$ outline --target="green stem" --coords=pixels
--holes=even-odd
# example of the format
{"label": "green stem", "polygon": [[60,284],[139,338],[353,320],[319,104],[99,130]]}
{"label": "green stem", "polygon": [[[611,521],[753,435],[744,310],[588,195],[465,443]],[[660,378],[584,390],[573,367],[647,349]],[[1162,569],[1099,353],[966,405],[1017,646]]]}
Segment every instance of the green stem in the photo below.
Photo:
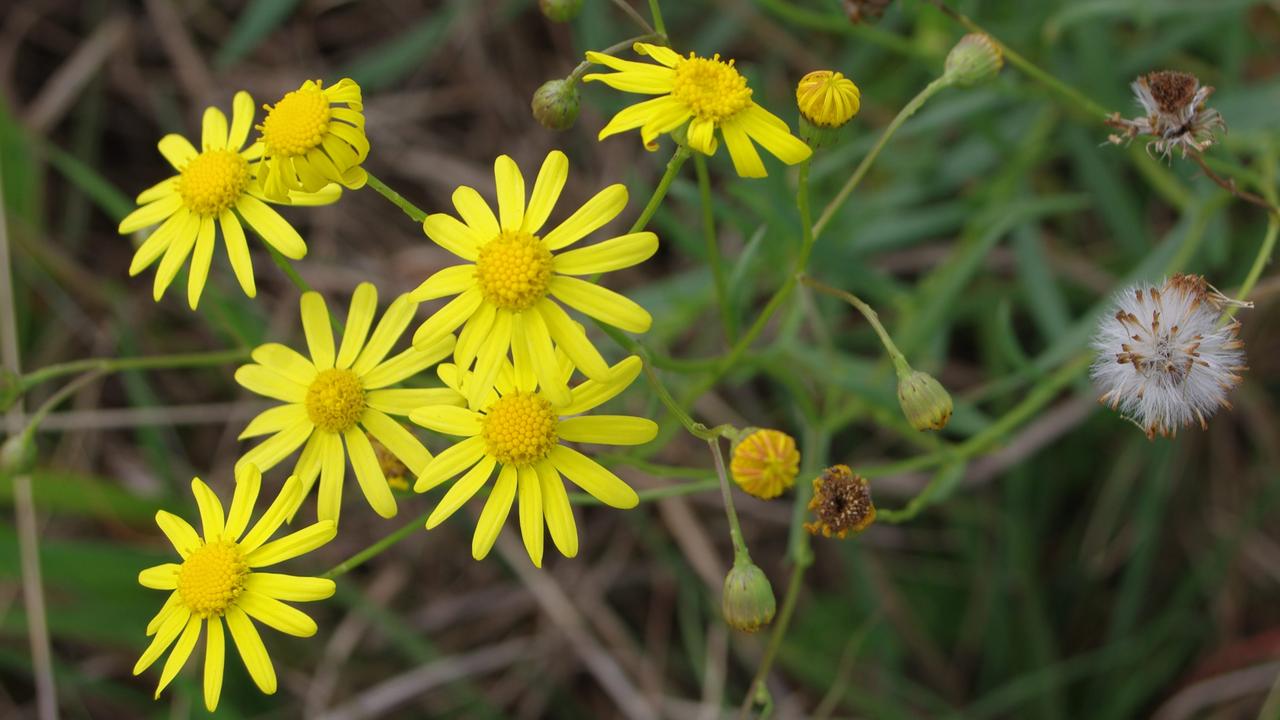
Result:
{"label": "green stem", "polygon": [[653,21],[652,25],[656,32],[665,38],[667,34],[666,28],[660,8],[658,0],[649,0],[649,5]]}
{"label": "green stem", "polygon": [[897,372],[900,377],[911,372],[910,366],[881,323],[876,312],[872,307],[850,292],[835,288],[806,275],[800,278],[800,282],[813,289],[845,301],[859,311],[871,325],[877,334],[895,366]]}
{"label": "green stem", "polygon": [[332,578],[345,574],[380,554],[412,533],[417,529],[424,526],[432,511],[428,511],[340,563],[324,573],[319,577]]}
{"label": "green stem", "polygon": [[913,115],[936,93],[949,85],[950,81],[940,77],[932,81],[905,106],[901,110],[881,135],[872,149],[863,159],[841,189],[823,210],[812,230],[815,238],[820,235],[840,207],[862,180],[880,153],[905,121]]}
{"label": "green stem", "polygon": [[[666,37],[653,33],[650,28],[650,33],[631,38],[614,44],[598,52],[605,55],[614,55],[619,52],[632,48],[636,43],[664,42]],[[565,78],[568,83],[577,83],[586,71],[593,66],[592,62],[584,60]]]}
{"label": "green stem", "polygon": [[712,273],[717,303],[719,307],[726,337],[731,343],[735,333],[732,313],[728,303],[728,291],[727,280],[719,250],[709,178],[705,157],[699,152],[694,158],[700,198],[702,222],[708,260]]}
{"label": "green stem", "polygon": [[660,205],[679,170],[692,153],[687,147],[679,146],[669,161],[663,175],[644,209],[631,228],[629,232],[634,233],[644,230]]}
{"label": "green stem", "polygon": [[738,716],[739,720],[749,719],[751,709],[760,693],[767,692],[765,684],[768,674],[777,655],[797,602],[807,565],[795,564],[792,569],[782,605],[774,622],[774,628],[760,665],[752,681],[747,694],[740,707]]}
{"label": "green stem", "polygon": [[267,248],[274,262],[285,274],[300,292],[304,293],[312,291],[311,287],[298,273],[289,260],[268,244]]}
{"label": "green stem", "polygon": [[966,16],[952,9],[941,0],[928,1],[971,32],[985,35],[997,45],[1008,62],[1047,88],[1061,95],[1068,101],[1067,105],[1095,116],[1104,121],[1110,114],[1104,107],[1079,91],[1036,66],[1021,55],[997,39],[990,33]]}
{"label": "green stem", "polygon": [[651,34],[654,33],[654,28],[625,0],[613,0],[614,5],[618,8],[642,29]]}
{"label": "green stem", "polygon": [[[1267,230],[1249,272],[1234,295],[1238,300],[1245,301],[1256,285],[1269,262],[1274,251],[1280,231],[1280,217],[1273,213],[1268,216]],[[1262,187],[1263,194],[1272,205],[1276,204],[1277,200],[1274,182],[1276,159],[1272,148],[1269,144],[1262,156],[1263,175],[1268,179]],[[1233,306],[1226,312],[1226,318],[1233,317],[1238,310],[1238,306]]]}
{"label": "green stem", "polygon": [[399,208],[415,222],[421,224],[428,214],[410,202],[371,173],[366,170],[367,178],[367,186],[372,188],[393,204]]}
{"label": "green stem", "polygon": [[735,553],[734,564],[751,562],[750,555],[744,538],[736,511],[720,445],[719,437],[706,439],[712,453],[723,499],[726,515],[729,525],[731,538]]}
{"label": "green stem", "polygon": [[33,371],[21,377],[18,384],[20,393],[49,380],[66,375],[94,371],[112,373],[133,370],[150,370],[214,366],[248,359],[249,353],[248,349],[236,349],[207,352],[124,358],[89,358],[51,365]]}

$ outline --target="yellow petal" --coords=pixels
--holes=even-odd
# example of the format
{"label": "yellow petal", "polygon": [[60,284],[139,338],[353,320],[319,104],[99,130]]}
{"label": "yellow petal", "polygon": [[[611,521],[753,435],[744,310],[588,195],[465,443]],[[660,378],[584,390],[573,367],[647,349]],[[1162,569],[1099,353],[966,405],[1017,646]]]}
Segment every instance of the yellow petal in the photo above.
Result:
{"label": "yellow petal", "polygon": [[449,435],[463,437],[471,437],[480,434],[482,426],[482,416],[478,413],[466,408],[447,406],[431,406],[415,409],[409,416],[414,423],[433,431]]}
{"label": "yellow petal", "polygon": [[244,91],[239,91],[234,95],[232,107],[232,117],[226,145],[229,149],[237,151],[244,146],[253,123],[255,111],[254,102],[250,94]]}
{"label": "yellow petal", "polygon": [[177,583],[177,576],[181,565],[174,563],[167,563],[143,569],[139,574],[138,579],[141,585],[150,589],[167,590],[175,590]]}
{"label": "yellow petal", "polygon": [[159,150],[172,167],[180,172],[190,160],[196,157],[198,151],[185,137],[175,134],[167,134],[158,143]]}
{"label": "yellow petal", "polygon": [[225,528],[225,521],[224,510],[219,500],[210,488],[197,477],[192,480],[191,486],[193,494],[196,500],[202,524],[203,536],[209,539],[219,538],[223,533]]}
{"label": "yellow petal", "polygon": [[249,364],[238,367],[234,374],[235,381],[244,388],[256,394],[290,403],[302,403],[306,398],[307,387],[286,377],[279,372],[260,364]]}
{"label": "yellow petal", "polygon": [[219,701],[223,680],[225,661],[225,644],[224,631],[221,618],[217,616],[210,616],[207,621],[207,630],[205,644],[204,680],[203,686],[206,709],[211,713],[215,711]]}
{"label": "yellow petal", "polygon": [[473,466],[451,486],[429,516],[425,525],[427,530],[433,529],[450,516],[475,495],[478,490],[488,481],[496,464],[496,459],[486,456]]}
{"label": "yellow petal", "polygon": [[191,616],[174,646],[163,668],[160,680],[154,696],[158,699],[164,688],[169,684],[189,658],[199,637],[200,630],[203,624],[203,620],[195,616]]}
{"label": "yellow petal", "polygon": [[475,189],[467,186],[459,186],[452,195],[452,201],[459,215],[471,230],[478,241],[482,243],[487,241],[499,234],[500,230],[497,219],[489,206]]}
{"label": "yellow petal", "polygon": [[600,321],[628,332],[639,333],[647,332],[652,323],[652,316],[639,305],[625,296],[581,279],[565,276],[553,276],[549,286],[551,294],[566,304]]}
{"label": "yellow petal", "polygon": [[612,415],[567,417],[559,422],[557,429],[560,439],[575,442],[615,445],[637,445],[649,442],[657,436],[658,426],[652,420],[637,417]]}
{"label": "yellow petal", "polygon": [[544,548],[544,538],[543,505],[538,475],[533,467],[526,466],[517,468],[518,490],[518,510],[522,539],[532,561],[536,567],[541,567]]}
{"label": "yellow petal", "polygon": [[237,462],[238,469],[248,465],[255,465],[261,470],[270,470],[299,448],[316,429],[309,419],[300,421],[255,446],[243,455]]}
{"label": "yellow petal", "polygon": [[736,171],[740,177],[756,178],[765,177],[767,172],[759,155],[743,127],[743,122],[735,118],[722,124],[721,128],[729,154]]}
{"label": "yellow petal", "polygon": [[258,547],[245,555],[245,561],[251,568],[264,567],[280,563],[314,550],[329,542],[336,534],[336,527],[331,520],[321,520],[316,523]]}
{"label": "yellow petal", "polygon": [[598,351],[587,337],[582,327],[570,318],[566,312],[552,300],[544,298],[539,300],[535,308],[542,318],[553,340],[583,374],[590,378],[605,378],[609,372],[609,367]]}
{"label": "yellow petal", "polygon": [[217,150],[226,149],[228,137],[228,123],[225,114],[216,107],[209,107],[204,110],[202,125],[202,145],[204,150]]}
{"label": "yellow petal", "polygon": [[318,292],[303,292],[300,303],[301,318],[311,359],[319,371],[334,367],[335,356],[334,343],[329,312],[323,298]]}
{"label": "yellow petal", "polygon": [[178,601],[178,605],[156,629],[156,634],[149,645],[136,663],[132,671],[134,675],[138,675],[152,665],[177,638],[184,629],[192,617],[190,612]]}
{"label": "yellow petal", "polygon": [[231,210],[224,210],[219,217],[219,221],[229,260],[235,275],[245,294],[251,298],[256,297],[256,287],[252,263],[243,228],[239,220]]}
{"label": "yellow petal", "polygon": [[588,275],[616,270],[636,265],[646,260],[654,254],[658,247],[658,238],[653,232],[640,232],[621,236],[585,247],[575,249],[554,256],[554,272],[572,275]]}
{"label": "yellow petal", "polygon": [[224,533],[227,538],[234,541],[238,539],[247,527],[261,488],[261,473],[257,465],[248,465],[236,474],[236,482],[230,510],[225,523]]}
{"label": "yellow petal", "polygon": [[300,481],[291,475],[285,482],[278,495],[252,528],[239,542],[239,549],[246,554],[246,559],[268,539],[272,536],[288,516],[292,515],[302,498]]}
{"label": "yellow petal", "polygon": [[578,550],[578,539],[574,517],[561,477],[551,462],[544,460],[535,466],[539,481],[545,519],[548,530],[557,549],[566,557],[576,557]]}
{"label": "yellow petal", "polygon": [[600,191],[543,238],[544,246],[553,251],[565,247],[579,240],[612,220],[625,208],[628,198],[627,188],[620,184],[614,184]]}
{"label": "yellow petal", "polygon": [[370,327],[376,314],[377,302],[377,291],[373,283],[361,282],[353,293],[340,346],[335,361],[335,368],[350,368],[363,347]]}
{"label": "yellow petal", "polygon": [[590,411],[619,394],[633,382],[644,366],[638,356],[629,356],[612,367],[604,379],[589,379],[575,387],[572,392],[573,398],[569,405],[558,410],[564,416],[574,415]]}
{"label": "yellow petal", "polygon": [[613,473],[582,453],[562,445],[556,445],[548,457],[557,470],[572,482],[601,502],[612,507],[624,509],[635,507],[640,502],[634,490]]}
{"label": "yellow petal", "polygon": [[496,306],[488,302],[482,302],[479,307],[466,322],[458,336],[457,342],[454,349],[454,360],[458,367],[470,367],[485,339],[489,334],[497,314]]}
{"label": "yellow petal", "polygon": [[247,588],[237,600],[237,605],[252,618],[276,630],[297,637],[309,637],[315,634],[317,627],[314,621],[304,613],[277,600]]}
{"label": "yellow petal", "polygon": [[418,304],[409,300],[407,295],[401,295],[395,299],[387,309],[365,346],[351,367],[359,376],[363,376],[379,364],[386,356],[412,320]]}
{"label": "yellow petal", "polygon": [[553,150],[546,156],[538,174],[521,227],[521,231],[536,235],[551,213],[567,179],[568,161],[564,153],[558,150]]}
{"label": "yellow petal", "polygon": [[136,275],[164,255],[175,238],[197,232],[199,224],[199,217],[180,207],[161,225],[152,232],[134,253],[128,272],[131,277]]}
{"label": "yellow petal", "polygon": [[419,476],[414,486],[414,491],[418,493],[425,492],[458,474],[478,461],[484,455],[485,442],[480,436],[468,438],[457,443],[435,456],[427,465]]}
{"label": "yellow petal", "polygon": [[257,234],[268,244],[287,258],[296,260],[305,256],[307,251],[305,243],[299,234],[280,214],[260,200],[250,195],[245,195],[238,200],[235,207]]}
{"label": "yellow petal", "polygon": [[384,361],[362,376],[362,384],[367,391],[391,385],[415,375],[448,356],[454,350],[455,340],[454,335],[447,335],[434,345],[421,348],[411,347]]}
{"label": "yellow petal", "polygon": [[471,408],[482,407],[488,394],[493,387],[498,371],[506,360],[508,350],[511,344],[513,320],[512,313],[501,309],[496,315],[493,327],[479,349],[475,369],[463,390]]}
{"label": "yellow petal", "polygon": [[153,286],[153,299],[158,302],[169,285],[178,273],[194,246],[204,220],[194,215],[190,215],[190,219],[180,228],[181,232],[175,233],[166,250],[157,270]]}
{"label": "yellow petal", "polygon": [[185,559],[193,551],[202,546],[203,542],[192,526],[179,516],[160,509],[155,516],[157,524],[179,555]]}
{"label": "yellow petal", "polygon": [[787,164],[796,164],[810,157],[813,151],[808,145],[790,133],[785,123],[762,107],[753,103],[749,108],[742,113],[741,126],[746,133],[768,151]]}
{"label": "yellow petal", "polygon": [[483,239],[479,238],[473,230],[454,217],[444,213],[435,213],[427,216],[423,222],[423,229],[428,238],[444,249],[465,260],[474,262],[478,257],[478,248]]}
{"label": "yellow petal", "polygon": [[320,488],[317,499],[317,515],[320,520],[328,520],[336,524],[340,517],[342,493],[346,468],[346,458],[340,436],[332,433],[324,433],[320,452],[322,465],[320,481]]}
{"label": "yellow petal", "polygon": [[518,230],[522,225],[524,217],[525,193],[524,179],[517,165],[509,156],[501,155],[494,161],[495,183],[498,199],[500,222],[500,227],[507,230]]}
{"label": "yellow petal", "polygon": [[417,347],[432,346],[451,333],[476,311],[480,307],[483,297],[479,287],[472,287],[456,297],[428,318],[417,330],[413,338],[413,345]]}
{"label": "yellow petal", "polygon": [[380,411],[370,408],[365,411],[361,422],[365,429],[369,432],[389,451],[404,464],[407,469],[415,475],[422,471],[430,461],[432,456],[419,440],[401,424]]}
{"label": "yellow petal", "polygon": [[423,302],[458,294],[475,285],[475,265],[469,263],[447,267],[433,274],[410,293],[410,299],[416,302]]}
{"label": "yellow petal", "polygon": [[516,491],[516,469],[511,466],[503,466],[478,520],[472,543],[472,554],[474,559],[480,560],[487,556],[504,524]]}
{"label": "yellow petal", "polygon": [[521,313],[517,327],[522,329],[521,338],[516,338],[513,334],[513,344],[522,339],[527,345],[534,375],[536,376],[543,396],[553,405],[558,407],[568,404],[571,398],[569,390],[559,371],[559,365],[552,342],[550,333],[540,313],[536,311]]}
{"label": "yellow petal", "polygon": [[682,58],[675,51],[668,47],[654,44],[638,42],[633,45],[633,49],[639,54],[648,56],[665,66],[670,67],[674,67]]}
{"label": "yellow petal", "polygon": [[348,456],[354,469],[357,480],[368,503],[379,516],[386,518],[394,517],[397,512],[396,501],[370,442],[362,429],[355,426],[344,433]]}
{"label": "yellow petal", "polygon": [[313,363],[301,354],[289,347],[278,343],[266,343],[255,348],[251,354],[252,360],[282,376],[292,382],[301,386],[309,386],[314,380],[318,371]]}
{"label": "yellow petal", "polygon": [[177,210],[183,206],[183,201],[180,195],[173,193],[160,198],[135,209],[118,224],[118,232],[122,234],[128,234],[164,221],[173,215]]}
{"label": "yellow petal", "polygon": [[275,672],[272,663],[258,632],[244,611],[233,605],[229,608],[225,618],[238,651],[251,677],[262,692],[266,694],[272,694],[276,691],[277,683]]}
{"label": "yellow petal", "polygon": [[408,416],[414,409],[434,405],[461,405],[464,401],[457,391],[450,388],[415,388],[411,389],[386,389],[370,391],[366,395],[366,401],[369,407],[391,415]]}
{"label": "yellow petal", "polygon": [[246,580],[246,588],[278,600],[289,601],[316,601],[329,598],[334,594],[336,587],[333,580],[325,578],[296,576],[269,572],[255,572],[250,574]]}

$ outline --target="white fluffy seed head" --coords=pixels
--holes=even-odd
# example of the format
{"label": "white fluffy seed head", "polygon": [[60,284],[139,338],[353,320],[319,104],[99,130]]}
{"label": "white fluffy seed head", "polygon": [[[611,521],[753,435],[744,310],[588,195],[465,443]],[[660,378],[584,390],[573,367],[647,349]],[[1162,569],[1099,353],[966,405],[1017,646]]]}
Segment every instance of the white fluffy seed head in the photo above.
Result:
{"label": "white fluffy seed head", "polygon": [[1231,408],[1226,396],[1242,380],[1240,373],[1245,370],[1243,343],[1238,337],[1239,321],[1221,322],[1227,306],[1245,304],[1232,301],[1207,284],[1202,276],[1174,275],[1159,286],[1140,284],[1121,292],[1116,299],[1116,309],[1102,320],[1092,343],[1098,355],[1092,367],[1092,376],[1101,393],[1100,401],[1141,427],[1149,437],[1174,435],[1179,428],[1197,423],[1203,428],[1219,407]]}

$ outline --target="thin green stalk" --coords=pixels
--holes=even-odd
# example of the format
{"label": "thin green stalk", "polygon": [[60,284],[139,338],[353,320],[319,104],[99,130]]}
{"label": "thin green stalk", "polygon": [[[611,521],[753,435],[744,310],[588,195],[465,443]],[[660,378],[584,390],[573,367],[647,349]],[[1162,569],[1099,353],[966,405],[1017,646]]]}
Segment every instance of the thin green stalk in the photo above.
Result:
{"label": "thin green stalk", "polygon": [[835,214],[862,180],[880,153],[904,122],[917,112],[933,95],[951,83],[940,76],[931,82],[912,99],[897,115],[881,135],[872,149],[863,159],[844,185],[823,210],[812,230],[814,237],[820,236]]}
{"label": "thin green stalk", "polygon": [[145,370],[187,368],[222,365],[247,359],[249,355],[247,348],[206,352],[123,358],[91,358],[50,365],[22,376],[18,383],[20,394],[46,381],[66,375],[92,371],[111,373],[133,370]]}
{"label": "thin green stalk", "polygon": [[1063,96],[1068,102],[1068,107],[1077,108],[1102,120],[1106,119],[1110,113],[1101,105],[1079,91],[1043,70],[1003,43],[990,33],[966,16],[954,10],[941,0],[928,1],[971,32],[984,34],[997,45],[1008,62],[1047,88]]}
{"label": "thin green stalk", "polygon": [[[1280,217],[1273,213],[1269,215],[1266,233],[1248,273],[1235,294],[1236,299],[1245,301],[1256,285],[1269,262],[1274,251],[1280,231]],[[1277,201],[1274,180],[1276,159],[1272,148],[1269,144],[1262,156],[1263,174],[1268,180],[1262,187],[1262,192],[1273,206]],[[1226,313],[1227,318],[1233,317],[1238,310],[1238,306],[1233,306]]]}
{"label": "thin green stalk", "polygon": [[340,563],[324,573],[319,577],[332,578],[345,574],[380,554],[409,535],[417,529],[424,526],[432,511],[428,511]]}
{"label": "thin green stalk", "polygon": [[649,0],[649,5],[653,21],[652,25],[656,32],[666,38],[667,33],[662,14],[660,9],[658,0]]}
{"label": "thin green stalk", "polygon": [[700,198],[702,222],[708,260],[712,273],[717,303],[719,307],[726,338],[732,343],[736,332],[733,315],[729,306],[727,278],[723,266],[719,248],[708,172],[705,156],[698,152],[694,159]]}
{"label": "thin green stalk", "polygon": [[910,373],[910,367],[905,357],[899,350],[881,323],[875,310],[869,305],[850,292],[838,289],[816,280],[808,275],[800,277],[800,282],[813,289],[845,301],[859,311],[871,325],[877,334],[890,357],[899,375]]}
{"label": "thin green stalk", "polygon": [[298,273],[289,260],[268,244],[267,248],[274,262],[285,274],[300,292],[304,293],[312,291],[311,287]]}
{"label": "thin green stalk", "polygon": [[803,579],[807,565],[795,564],[792,568],[783,602],[774,623],[774,630],[771,635],[760,665],[752,681],[747,694],[740,707],[738,716],[739,720],[748,720],[751,709],[761,694],[767,692],[765,681],[780,648],[785,632],[796,606]]}
{"label": "thin green stalk", "polygon": [[720,445],[720,438],[708,438],[707,441],[712,453],[729,525],[731,538],[735,553],[734,564],[751,562],[750,555],[744,538],[736,511]]}
{"label": "thin green stalk", "polygon": [[654,33],[654,28],[625,0],[613,0],[614,5],[618,8],[642,29],[649,33]]}
{"label": "thin green stalk", "polygon": [[629,232],[634,233],[642,231],[646,227],[667,193],[671,184],[681,167],[689,157],[691,152],[687,147],[679,146],[669,161],[663,175],[644,209],[631,228]]}
{"label": "thin green stalk", "polygon": [[415,222],[421,224],[428,214],[410,202],[371,173],[366,170],[368,187],[372,188],[393,204],[399,208]]}

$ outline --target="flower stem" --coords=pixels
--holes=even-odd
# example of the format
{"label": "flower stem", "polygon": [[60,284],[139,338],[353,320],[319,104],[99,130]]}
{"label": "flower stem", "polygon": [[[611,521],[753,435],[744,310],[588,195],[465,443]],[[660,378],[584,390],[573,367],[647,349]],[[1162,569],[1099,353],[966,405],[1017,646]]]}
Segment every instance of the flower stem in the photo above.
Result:
{"label": "flower stem", "polygon": [[716,437],[706,439],[712,453],[723,499],[726,515],[729,525],[735,556],[734,560],[735,566],[741,562],[750,563],[750,555],[743,536],[738,516],[736,511],[720,445],[720,439]]}
{"label": "flower stem", "polygon": [[91,358],[50,365],[33,371],[22,376],[18,384],[19,392],[23,393],[35,386],[49,380],[66,375],[92,371],[111,373],[134,370],[166,369],[214,366],[248,359],[249,353],[248,349],[233,349],[208,352],[122,358]]}
{"label": "flower stem", "polygon": [[681,167],[689,157],[691,152],[687,147],[679,146],[667,164],[666,170],[642,212],[630,229],[631,233],[639,232],[645,229],[652,217],[656,212],[661,202],[665,197],[671,184]]}
{"label": "flower stem", "polygon": [[285,274],[300,292],[304,293],[312,291],[311,286],[301,277],[293,266],[291,262],[274,248],[267,244],[267,248],[274,262]]}
{"label": "flower stem", "polygon": [[881,323],[876,312],[872,307],[850,292],[827,285],[809,276],[805,275],[800,277],[801,283],[817,291],[842,300],[851,305],[861,313],[871,325],[877,334],[890,357],[899,375],[910,373],[911,369],[904,356],[897,347]]}
{"label": "flower stem", "polygon": [[774,622],[774,626],[764,655],[739,710],[738,719],[743,720],[749,718],[752,706],[760,699],[763,704],[767,702],[767,688],[765,684],[768,674],[776,657],[798,600],[799,593],[807,566],[796,564],[792,568],[782,605]]}
{"label": "flower stem", "polygon": [[[1280,235],[1280,216],[1274,212],[1269,215],[1266,233],[1248,273],[1235,294],[1236,299],[1245,301],[1256,285],[1270,260]],[[1276,168],[1276,159],[1273,146],[1268,144],[1262,154],[1261,163],[1266,182],[1262,187],[1263,193],[1272,206],[1276,204],[1275,174]],[[1240,307],[1234,305],[1226,311],[1224,321],[1234,316]]]}
{"label": "flower stem", "polygon": [[421,224],[428,214],[416,206],[371,173],[366,170],[367,178],[367,186],[372,188],[393,204],[399,208],[415,222]]}
{"label": "flower stem", "polygon": [[719,307],[726,338],[732,343],[736,331],[731,310],[728,303],[728,286],[719,249],[710,186],[709,175],[704,154],[698,153],[694,158],[700,198],[703,229],[708,260],[712,273],[717,303]]}
{"label": "flower stem", "polygon": [[613,0],[614,5],[618,8],[642,29],[651,34],[654,34],[654,28],[625,0]]}
{"label": "flower stem", "polygon": [[815,239],[819,236],[831,220],[835,213],[859,184],[888,142],[906,120],[916,113],[933,95],[951,83],[940,76],[931,82],[914,97],[897,115],[881,135],[872,149],[863,159],[841,189],[826,206],[811,231]]}
{"label": "flower stem", "polygon": [[665,25],[658,0],[649,0],[649,5],[653,21],[652,25],[656,32],[665,38],[667,34]]}
{"label": "flower stem", "polygon": [[428,511],[340,563],[324,573],[319,577],[328,578],[333,578],[344,574],[358,567],[408,536],[418,528],[423,527],[432,511]]}

